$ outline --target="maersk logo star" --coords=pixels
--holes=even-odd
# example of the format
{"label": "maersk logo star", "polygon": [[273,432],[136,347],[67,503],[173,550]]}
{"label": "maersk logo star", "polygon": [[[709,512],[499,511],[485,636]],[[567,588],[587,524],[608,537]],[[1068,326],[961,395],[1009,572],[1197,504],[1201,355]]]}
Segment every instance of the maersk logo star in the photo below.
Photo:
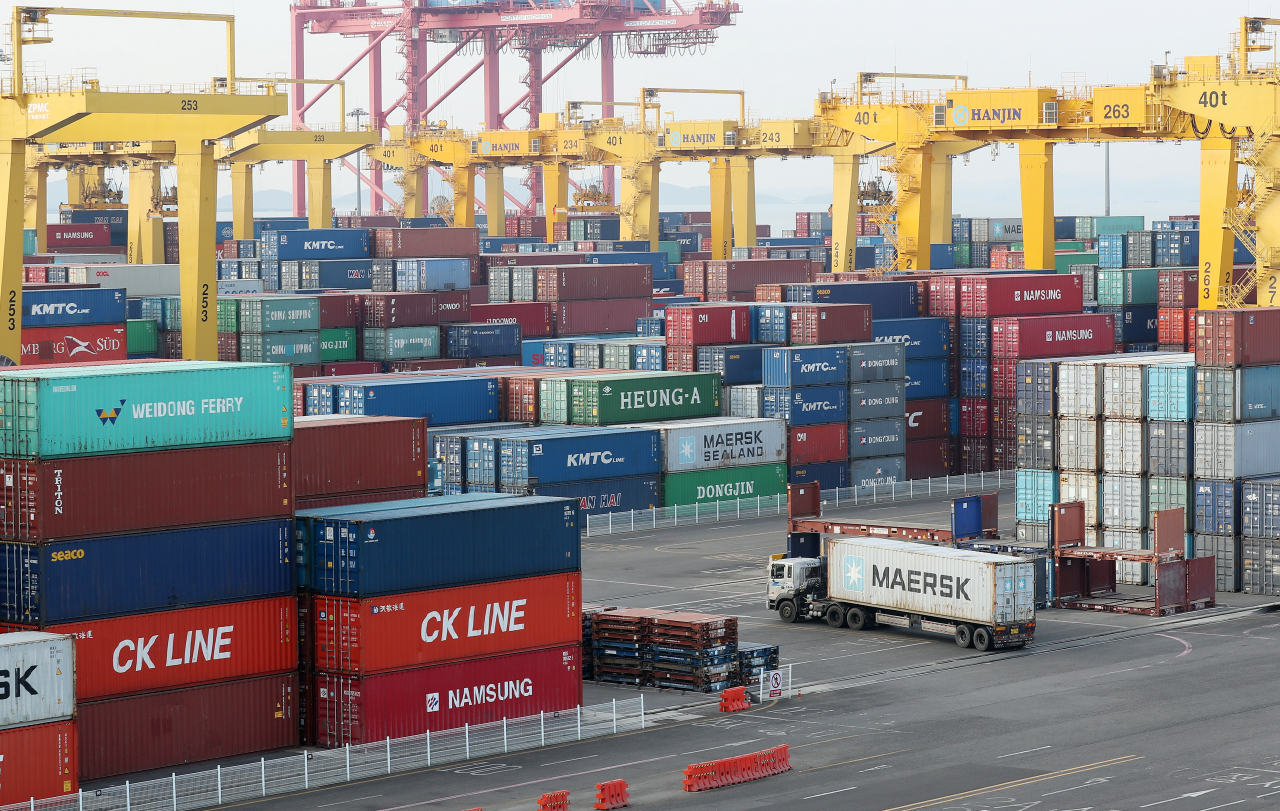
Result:
{"label": "maersk logo star", "polygon": [[694,461],[695,455],[695,443],[693,437],[686,437],[680,439],[679,456],[681,463],[690,463]]}
{"label": "maersk logo star", "polygon": [[864,573],[865,565],[864,558],[855,556],[846,556],[844,559],[844,580],[846,590],[860,592],[864,590]]}

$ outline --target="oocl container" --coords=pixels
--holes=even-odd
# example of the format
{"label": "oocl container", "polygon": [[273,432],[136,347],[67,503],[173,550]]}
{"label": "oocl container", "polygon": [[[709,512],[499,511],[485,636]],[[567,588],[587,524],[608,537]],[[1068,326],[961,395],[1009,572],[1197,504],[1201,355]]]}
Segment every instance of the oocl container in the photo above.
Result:
{"label": "oocl container", "polygon": [[783,464],[762,465],[668,474],[662,476],[662,506],[685,505],[725,500],[766,498],[786,493],[787,466]]}
{"label": "oocl container", "polygon": [[[75,669],[74,639],[69,636],[27,631],[0,634],[0,670],[4,675],[0,690],[7,700],[0,702],[0,729],[48,723],[64,719],[74,719],[76,714]],[[7,788],[12,776],[11,765],[6,763],[3,772],[5,779],[0,785],[0,790]]]}
{"label": "oocl container", "polygon": [[72,720],[0,730],[0,759],[3,763],[3,780],[0,784],[0,803],[9,804],[26,803],[35,798],[48,799],[76,793],[78,789],[78,758],[77,723]]}
{"label": "oocl container", "polygon": [[628,374],[597,377],[571,378],[568,382],[572,424],[581,425],[608,425],[646,421],[717,416],[720,412],[721,376],[713,373],[686,373],[668,372],[662,375],[642,374]]}
{"label": "oocl container", "polygon": [[982,276],[967,276],[960,279],[960,315],[967,317],[996,317],[1080,313],[1083,307],[1083,280],[1073,274],[998,274]]}
{"label": "oocl container", "polygon": [[656,431],[660,440],[662,471],[670,473],[785,462],[787,458],[788,438],[785,424],[781,420],[764,418],[715,417],[701,420],[685,420],[674,422],[640,424],[629,427],[652,429]]}
{"label": "oocl container", "polygon": [[381,417],[364,417],[317,419],[303,417],[296,422],[292,447],[294,491],[298,498],[312,498],[326,495],[421,487],[425,481],[424,443],[426,430],[425,421],[419,418]]}
{"label": "oocl container", "polygon": [[992,323],[992,356],[1018,359],[1055,357],[1113,352],[1115,348],[1115,317],[1107,314],[1037,316],[1030,318],[997,318]]}
{"label": "oocl container", "polygon": [[1242,309],[1200,310],[1196,317],[1196,364],[1203,366],[1225,366],[1232,367],[1280,364],[1280,308],[1249,307]]}

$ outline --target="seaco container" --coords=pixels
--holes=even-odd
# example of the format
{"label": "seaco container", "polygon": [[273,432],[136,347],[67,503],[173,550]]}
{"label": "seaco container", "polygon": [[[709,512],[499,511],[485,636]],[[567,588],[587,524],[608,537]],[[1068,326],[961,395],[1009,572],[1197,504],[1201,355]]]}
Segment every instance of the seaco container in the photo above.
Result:
{"label": "seaco container", "polygon": [[152,529],[291,516],[293,508],[290,484],[290,445],[284,441],[175,450],[76,457],[53,461],[0,460],[0,538],[30,542],[144,531]]}
{"label": "seaco container", "polygon": [[528,435],[498,436],[499,471],[498,482],[505,487],[520,487],[605,478],[618,478],[658,473],[662,468],[659,436],[657,431],[637,428],[591,430],[571,429]]}
{"label": "seaco container", "polygon": [[61,624],[48,627],[49,632],[70,634],[76,637],[76,701],[181,687],[218,680],[248,677],[291,670],[297,667],[298,653],[296,629],[297,603],[295,597],[280,597]]}
{"label": "seaco container", "polygon": [[0,621],[35,627],[95,618],[288,595],[294,590],[293,529],[291,520],[241,521],[202,527],[34,544],[0,543],[0,559],[11,596],[0,605]]}
{"label": "seaco container", "polygon": [[303,417],[296,421],[292,448],[294,493],[299,498],[421,487],[425,481],[425,420],[419,418],[385,417],[360,417],[319,419]]}
{"label": "seaco container", "polygon": [[1110,353],[1115,349],[1115,316],[1107,314],[1081,314],[1039,316],[1027,318],[997,318],[992,322],[992,356],[1013,359],[1040,358]]}
{"label": "seaco container", "polygon": [[849,348],[845,346],[816,346],[812,347],[776,348],[762,350],[762,381],[765,386],[780,387],[843,384],[849,381]]}
{"label": "seaco container", "polygon": [[1235,367],[1280,364],[1280,307],[1266,308],[1250,307],[1241,309],[1201,310],[1196,315],[1195,353],[1197,365]]}
{"label": "seaco container", "polygon": [[[76,717],[75,664],[74,640],[71,636],[27,631],[0,634],[0,671],[6,675],[2,691],[7,700],[0,701],[0,729],[72,719]],[[6,787],[11,776],[10,764],[3,766],[4,781],[0,788]]]}
{"label": "seaco container", "polygon": [[967,276],[960,279],[960,316],[988,318],[1069,313],[1081,313],[1083,306],[1083,279],[1073,274],[999,274],[982,276]]}
{"label": "seaco container", "polygon": [[828,423],[830,424],[793,427],[788,431],[788,452],[786,461],[791,465],[806,465],[815,463],[847,460],[849,456],[849,426],[844,423]]}
{"label": "seaco container", "polygon": [[1280,419],[1236,424],[1196,422],[1193,445],[1194,459],[1194,475],[1198,478],[1232,479],[1280,473],[1280,454],[1275,453],[1280,444]]}
{"label": "seaco container", "polygon": [[906,447],[905,432],[905,420],[901,418],[858,421],[849,424],[849,456],[854,459],[859,459],[883,456],[897,456],[905,454]]}
{"label": "seaco container", "polygon": [[951,341],[949,319],[940,317],[923,318],[881,319],[873,322],[873,340],[877,343],[901,343],[906,347],[906,359],[945,357],[950,353]]}
{"label": "seaco container", "polygon": [[574,425],[609,425],[650,420],[684,419],[720,415],[721,377],[716,373],[668,372],[662,375],[642,374],[611,375],[594,378],[573,378],[569,380],[570,419]]}
{"label": "seaco container", "polygon": [[[580,570],[579,522],[574,501],[542,497],[515,499],[501,497],[477,500],[473,497],[439,503],[439,498],[407,507],[403,501],[301,512],[298,520],[308,521],[304,531],[316,592],[345,596],[370,596]],[[433,539],[456,538],[456,544],[435,543]]]}
{"label": "seaco container", "polygon": [[349,416],[404,416],[426,418],[428,426],[488,422],[499,418],[498,384],[493,378],[440,376],[423,379],[397,379],[382,383],[359,383],[339,385],[337,396],[338,413]]}
{"label": "seaco container", "polygon": [[298,673],[283,673],[263,677],[206,684],[181,689],[84,703],[79,718],[80,776],[87,780],[295,746],[299,735]]}
{"label": "seaco container", "polygon": [[662,472],[669,473],[785,462],[787,458],[787,436],[785,424],[779,420],[763,418],[714,417],[707,419],[633,425],[629,427],[652,429],[659,435]]}
{"label": "seaco container", "polygon": [[763,413],[765,417],[785,420],[790,425],[811,425],[848,421],[848,388],[843,386],[829,385],[784,388],[766,386],[763,391]]}
{"label": "seaco container", "polygon": [[358,677],[316,672],[311,692],[318,746],[336,748],[486,723],[544,714],[548,724],[571,725],[582,700],[582,674],[579,644],[575,644]]}
{"label": "seaco container", "polygon": [[123,324],[127,319],[126,291],[119,288],[70,287],[59,289],[23,290],[21,299],[22,313],[22,327],[62,327],[74,325],[113,324]]}
{"label": "seaco container", "polygon": [[313,667],[327,672],[365,675],[536,648],[573,644],[581,640],[581,574],[574,572],[440,589],[358,599],[318,595],[314,599]]}
{"label": "seaco container", "polygon": [[0,760],[3,764],[3,780],[0,784],[0,802],[6,805],[31,802],[35,798],[48,799],[76,793],[78,789],[78,758],[77,723],[72,720],[0,730]]}
{"label": "seaco container", "polygon": [[747,305],[672,305],[665,308],[666,328],[666,344],[690,346],[731,344],[751,342],[751,308]]}
{"label": "seaco container", "polygon": [[667,474],[662,477],[662,506],[684,505],[717,501],[777,496],[786,492],[787,468],[786,464],[768,464],[761,465]]}
{"label": "seaco container", "polygon": [[6,415],[18,415],[0,427],[0,458],[56,458],[152,449],[268,441],[291,438],[291,375],[287,366],[260,364],[180,361],[77,367],[18,368],[0,372],[0,407]]}

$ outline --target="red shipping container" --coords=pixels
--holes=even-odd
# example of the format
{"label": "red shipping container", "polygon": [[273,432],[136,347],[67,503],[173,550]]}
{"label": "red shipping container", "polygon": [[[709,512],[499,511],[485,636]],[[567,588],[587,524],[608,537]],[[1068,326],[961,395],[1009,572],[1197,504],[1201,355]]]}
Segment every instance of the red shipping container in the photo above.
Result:
{"label": "red shipping container", "polygon": [[905,458],[907,479],[912,480],[948,476],[951,469],[951,441],[949,437],[910,440],[906,442]]}
{"label": "red shipping container", "polygon": [[305,498],[298,498],[296,507],[299,511],[313,509],[364,504],[425,498],[427,494],[425,488],[385,491]]}
{"label": "red shipping container", "polygon": [[665,365],[667,371],[697,372],[697,348],[692,346],[677,345],[667,347]]}
{"label": "red shipping container", "polygon": [[1172,269],[1166,268],[1158,270],[1158,284],[1157,303],[1159,307],[1185,309],[1197,307],[1199,299],[1198,269]]}
{"label": "red shipping container", "polygon": [[223,682],[135,696],[79,704],[79,771],[81,779],[89,780],[294,746],[298,745],[298,673],[288,673],[258,678]]}
{"label": "red shipping container", "polygon": [[390,372],[394,373],[439,370],[461,369],[466,367],[466,359],[441,359],[425,359],[393,361],[389,363]]}
{"label": "red shipping container", "polygon": [[567,221],[561,222],[552,222],[551,227],[553,241],[558,242],[568,241],[569,231],[569,225]]}
{"label": "red shipping container", "polygon": [[909,443],[914,440],[949,436],[950,424],[950,398],[936,398],[934,399],[912,400],[907,402],[906,421],[906,439]]}
{"label": "red shipping container", "polygon": [[523,302],[474,304],[471,308],[471,320],[476,323],[505,324],[516,323],[520,325],[522,338],[549,337],[553,335],[555,306],[549,302],[538,301],[534,302]]}
{"label": "red shipping container", "polygon": [[1108,354],[1115,351],[1115,316],[1111,314],[1082,314],[1078,315],[1060,315],[1019,318],[997,318],[992,320],[992,356],[1018,359],[1062,357],[1076,355]]}
{"label": "red shipping container", "polygon": [[28,803],[33,797],[39,800],[73,794],[79,790],[77,756],[79,747],[76,722],[72,720],[0,730],[0,757],[3,779],[0,783],[0,804]]}
{"label": "red shipping container", "polygon": [[351,327],[357,327],[361,325],[362,302],[360,293],[334,292],[318,295],[320,310],[320,329]]}
{"label": "red shipping container", "polygon": [[756,287],[755,296],[757,302],[781,302],[785,301],[785,286],[774,284],[763,284]]}
{"label": "red shipping container", "polygon": [[536,288],[537,301],[553,302],[577,300],[630,299],[651,297],[653,288],[652,265],[577,265],[565,267],[541,267],[537,269]]}
{"label": "red shipping container", "polygon": [[[505,253],[503,254],[484,254],[480,258],[489,268],[505,266],[541,266],[548,265],[548,255],[544,253]],[[556,252],[554,256],[554,266],[577,265],[583,264],[584,257],[581,253],[569,252]]]}
{"label": "red shipping container", "polygon": [[77,700],[84,700],[182,687],[218,680],[237,679],[296,669],[298,653],[295,632],[297,607],[292,596],[180,609],[48,626],[44,631],[76,635],[76,678]]}
{"label": "red shipping container", "polygon": [[840,461],[848,459],[849,454],[848,441],[848,423],[838,423],[792,427],[788,428],[788,465],[801,465],[832,461]]}
{"label": "red shipping container", "polygon": [[812,304],[789,308],[790,326],[790,344],[796,346],[867,342],[873,341],[872,318],[872,306],[867,304]]}
{"label": "red shipping container", "polygon": [[51,224],[46,226],[47,245],[51,249],[61,247],[82,247],[111,246],[110,226],[105,224]]}
{"label": "red shipping container", "polygon": [[928,300],[928,313],[932,316],[941,316],[954,317],[959,315],[960,277],[956,276],[936,276],[928,280],[929,295]]}
{"label": "red shipping container", "polygon": [[556,336],[614,333],[626,333],[634,336],[637,318],[652,316],[652,298],[642,298],[601,301],[561,301],[556,306]]}
{"label": "red shipping container", "polygon": [[73,325],[64,327],[45,327],[23,328],[21,335],[21,364],[26,365],[38,365],[93,360],[127,360],[127,345],[124,325]]}
{"label": "red shipping container", "polygon": [[1188,320],[1187,311],[1181,308],[1161,307],[1158,311],[1158,343],[1165,345],[1181,345],[1186,346]]}
{"label": "red shipping container", "polygon": [[312,364],[310,365],[296,365],[292,367],[292,375],[295,379],[302,378],[323,377],[323,366],[319,364]]}
{"label": "red shipping container", "polygon": [[1196,339],[1197,329],[1196,329],[1198,309],[1189,309],[1185,311],[1186,318],[1185,337],[1185,347],[1187,351],[1194,352]]}
{"label": "red shipping container", "polygon": [[575,711],[582,702],[582,678],[579,644],[378,674],[359,678],[316,672],[310,694],[314,703],[314,720],[318,745],[333,748],[450,729],[513,718]]}
{"label": "red shipping container", "polygon": [[962,437],[988,437],[990,432],[990,401],[984,398],[960,398],[960,433]]}
{"label": "red shipping container", "polygon": [[182,360],[182,333],[174,331],[160,331],[158,335],[157,348],[158,346],[158,357],[173,360]]}
{"label": "red shipping container", "polygon": [[425,326],[438,324],[440,320],[440,293],[371,293],[363,295],[363,326],[381,328],[399,326]]}
{"label": "red shipping container", "polygon": [[1252,366],[1280,364],[1280,307],[1264,308],[1251,307],[1240,309],[1200,310],[1196,318],[1196,365],[1223,366]]}
{"label": "red shipping container", "polygon": [[757,284],[799,284],[811,281],[810,262],[806,259],[746,259],[742,260],[714,260],[706,262],[706,290],[717,292],[753,292]]}
{"label": "red shipping container", "polygon": [[289,441],[67,458],[48,462],[0,458],[0,538],[27,542],[112,535],[159,529],[291,517],[294,508],[291,500]]}
{"label": "red shipping container", "polygon": [[372,255],[377,258],[460,257],[472,256],[479,254],[479,230],[475,228],[442,227],[438,228],[374,228],[371,234]]}
{"label": "red shipping container", "polygon": [[1016,468],[1016,448],[1017,440],[1012,438],[998,438],[990,440],[991,470],[1012,470]]}
{"label": "red shipping container", "polygon": [[424,452],[426,426],[425,419],[394,417],[351,417],[342,419],[306,419],[296,422],[293,441],[294,493],[299,498],[373,491],[425,487],[425,463]]}
{"label": "red shipping container", "polygon": [[702,294],[706,292],[706,268],[707,262],[702,260],[687,260],[678,267],[677,277],[685,281],[684,291],[686,295]]}
{"label": "red shipping container", "polygon": [[960,315],[964,317],[994,317],[1081,313],[1083,308],[1083,277],[1073,274],[998,274],[986,276],[962,276],[960,283]]}
{"label": "red shipping container", "polygon": [[314,595],[314,667],[332,673],[369,674],[523,650],[569,644],[581,640],[581,574],[576,572],[360,599]]}
{"label": "red shipping container", "polygon": [[487,283],[480,284],[473,281],[471,288],[472,298],[479,303],[489,303],[489,285]]}
{"label": "red shipping container", "polygon": [[506,217],[504,221],[504,236],[509,237],[519,237],[519,222],[517,217]]}
{"label": "red shipping container", "polygon": [[239,361],[239,356],[238,333],[218,332],[218,360],[223,361],[232,362]]}
{"label": "red shipping container", "polygon": [[440,323],[465,323],[470,322],[470,290],[455,290],[453,291],[442,291],[434,294],[437,298],[437,316]]}
{"label": "red shipping container", "polygon": [[47,282],[47,266],[28,265],[24,267],[24,283],[38,283],[42,284]]}
{"label": "red shipping container", "polygon": [[959,473],[976,473],[991,471],[991,455],[990,444],[988,438],[966,437],[960,437],[958,442],[959,452]]}
{"label": "red shipping container", "polygon": [[992,398],[1011,399],[1017,397],[1017,360],[1004,358],[993,358],[990,362],[990,386]]}
{"label": "red shipping container", "polygon": [[990,435],[992,439],[1012,439],[1016,437],[1016,398],[993,398],[990,402]]}
{"label": "red shipping container", "polygon": [[666,345],[671,346],[679,345],[692,346],[750,343],[750,307],[745,305],[719,305],[713,306],[673,305],[666,308]]}
{"label": "red shipping container", "polygon": [[380,373],[382,366],[381,362],[373,361],[343,361],[323,364],[323,376],[371,375]]}
{"label": "red shipping container", "polygon": [[468,360],[468,368],[485,368],[508,367],[517,367],[521,366],[521,356],[504,356],[477,358]]}

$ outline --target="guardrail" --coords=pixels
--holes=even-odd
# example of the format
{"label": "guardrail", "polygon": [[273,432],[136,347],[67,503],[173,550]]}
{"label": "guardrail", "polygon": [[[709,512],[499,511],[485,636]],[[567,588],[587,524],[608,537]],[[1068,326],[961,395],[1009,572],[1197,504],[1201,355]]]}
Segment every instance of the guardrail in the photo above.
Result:
{"label": "guardrail", "polygon": [[[748,518],[786,515],[786,495],[775,495],[621,512],[601,513],[587,516],[582,537],[590,537]],[[902,501],[978,491],[1000,490],[1015,485],[1014,470],[941,477],[879,485],[823,490],[824,507],[835,508]]]}

